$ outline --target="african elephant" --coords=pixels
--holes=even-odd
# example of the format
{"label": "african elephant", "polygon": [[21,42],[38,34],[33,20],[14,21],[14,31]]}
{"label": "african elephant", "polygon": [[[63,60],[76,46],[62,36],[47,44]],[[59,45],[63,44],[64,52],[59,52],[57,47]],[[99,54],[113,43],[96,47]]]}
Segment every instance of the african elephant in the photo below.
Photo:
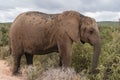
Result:
{"label": "african elephant", "polygon": [[80,42],[85,43],[90,43],[94,48],[94,54],[92,64],[92,71],[94,72],[96,69],[98,63],[99,55],[101,50],[99,32],[98,27],[96,22],[95,19],[88,17],[83,15],[78,12],[74,11],[64,11],[63,13],[55,14],[47,14],[35,11],[30,11],[32,12],[26,12],[21,14],[16,18],[11,26],[10,31],[10,38],[11,50],[13,55],[14,61],[13,70],[13,74],[19,73],[18,72],[18,70],[20,66],[21,55],[25,54],[27,63],[29,65],[33,63],[33,55],[37,54],[42,55],[47,54],[53,52],[58,52],[60,57],[60,66],[64,67],[68,67],[71,65],[72,49],[72,43],[74,42],[78,43]]}

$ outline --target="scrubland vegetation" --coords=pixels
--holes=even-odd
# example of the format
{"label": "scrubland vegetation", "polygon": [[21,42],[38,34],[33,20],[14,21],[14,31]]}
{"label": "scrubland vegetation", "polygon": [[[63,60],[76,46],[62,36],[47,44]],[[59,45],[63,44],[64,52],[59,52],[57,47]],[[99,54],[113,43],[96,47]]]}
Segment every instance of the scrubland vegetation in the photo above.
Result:
{"label": "scrubland vegetation", "polygon": [[[73,51],[72,64],[72,68],[74,68],[74,69],[69,69],[65,72],[64,70],[59,68],[58,63],[59,65],[59,58],[57,53],[54,53],[46,55],[35,55],[34,58],[34,62],[33,66],[29,66],[29,67],[25,65],[26,62],[24,58],[25,58],[24,55],[21,62],[22,66],[20,67],[22,67],[21,71],[28,80],[36,80],[34,79],[41,80],[120,80],[120,25],[116,22],[99,22],[98,24],[100,31],[101,41],[102,49],[101,54],[99,60],[98,69],[99,71],[100,72],[95,75],[93,75],[89,74],[89,70],[91,69],[91,63],[93,55],[93,47],[88,44],[87,43],[83,45],[82,43],[76,44],[75,42],[73,45]],[[9,52],[9,41],[8,34],[11,23],[7,23],[5,24],[0,24],[0,59],[6,59],[12,67],[12,57]],[[75,71],[74,70],[75,68]]]}

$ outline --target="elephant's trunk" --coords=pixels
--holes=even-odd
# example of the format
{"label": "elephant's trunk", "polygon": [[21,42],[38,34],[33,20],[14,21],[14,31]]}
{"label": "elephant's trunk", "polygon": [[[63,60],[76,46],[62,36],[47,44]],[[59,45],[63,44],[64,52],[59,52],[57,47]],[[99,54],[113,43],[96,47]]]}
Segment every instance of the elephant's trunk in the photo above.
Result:
{"label": "elephant's trunk", "polygon": [[94,46],[94,52],[92,64],[92,73],[95,73],[96,72],[97,64],[98,66],[99,56],[101,51],[101,47],[100,40],[98,39],[93,46]]}

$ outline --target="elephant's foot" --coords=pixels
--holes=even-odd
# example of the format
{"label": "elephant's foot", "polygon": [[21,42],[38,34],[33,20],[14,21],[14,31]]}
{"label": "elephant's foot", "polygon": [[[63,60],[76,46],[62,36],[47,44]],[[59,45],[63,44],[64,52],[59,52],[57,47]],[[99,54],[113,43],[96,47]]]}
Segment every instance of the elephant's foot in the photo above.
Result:
{"label": "elephant's foot", "polygon": [[13,68],[12,73],[12,75],[20,75],[21,73],[19,70],[19,68]]}
{"label": "elephant's foot", "polygon": [[23,74],[20,72],[14,72],[16,71],[12,72],[12,75],[17,76],[21,76]]}

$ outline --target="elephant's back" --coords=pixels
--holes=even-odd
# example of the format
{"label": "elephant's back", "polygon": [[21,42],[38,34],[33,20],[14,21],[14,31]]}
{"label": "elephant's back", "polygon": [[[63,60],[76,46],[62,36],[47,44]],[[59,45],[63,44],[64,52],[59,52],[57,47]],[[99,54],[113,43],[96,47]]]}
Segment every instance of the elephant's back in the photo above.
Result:
{"label": "elephant's back", "polygon": [[37,29],[41,27],[41,29],[47,27],[53,26],[55,22],[53,21],[56,21],[58,14],[48,14],[40,12],[34,11],[29,11],[31,12],[26,12],[19,15],[18,15],[12,24],[10,29],[10,33],[17,32],[15,31],[19,32],[20,31],[21,32],[25,30],[31,30],[29,29],[34,30],[34,28],[36,32],[36,28]]}
{"label": "elephant's back", "polygon": [[[55,14],[47,14],[39,12],[26,12],[21,14],[14,20],[14,21],[10,29],[10,37],[12,42],[12,40],[15,41],[19,41],[21,40],[23,44],[24,42],[25,46],[32,46],[30,45],[42,46],[40,45],[44,46],[44,44],[48,44],[48,47],[51,42],[52,39],[52,42],[54,37],[53,36],[55,35],[55,31],[54,33],[52,32],[56,30],[55,25],[56,23],[54,22],[57,16],[57,14],[53,15]],[[44,40],[47,36],[47,40],[48,41]],[[53,42],[52,44],[54,44]]]}

